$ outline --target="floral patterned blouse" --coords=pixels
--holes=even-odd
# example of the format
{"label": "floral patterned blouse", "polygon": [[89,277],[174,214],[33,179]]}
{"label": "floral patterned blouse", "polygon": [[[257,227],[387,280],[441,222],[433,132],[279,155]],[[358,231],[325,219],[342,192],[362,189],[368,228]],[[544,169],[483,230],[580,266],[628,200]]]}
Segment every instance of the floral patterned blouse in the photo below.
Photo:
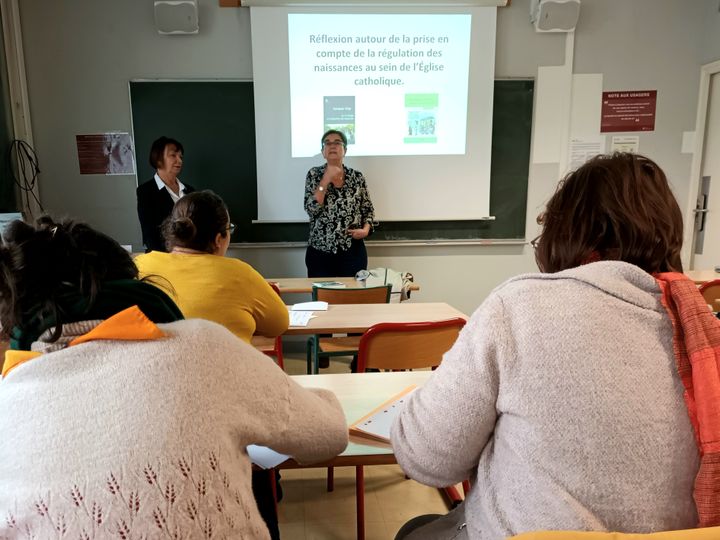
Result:
{"label": "floral patterned blouse", "polygon": [[333,253],[351,248],[352,235],[347,234],[347,230],[351,228],[361,228],[366,223],[370,223],[372,231],[372,223],[374,219],[374,209],[368,191],[364,177],[362,173],[343,165],[345,182],[341,188],[335,188],[332,184],[328,185],[324,204],[320,205],[315,199],[314,194],[318,185],[322,179],[326,165],[312,168],[307,172],[304,200],[305,209],[310,218],[310,226],[309,245],[317,250]]}

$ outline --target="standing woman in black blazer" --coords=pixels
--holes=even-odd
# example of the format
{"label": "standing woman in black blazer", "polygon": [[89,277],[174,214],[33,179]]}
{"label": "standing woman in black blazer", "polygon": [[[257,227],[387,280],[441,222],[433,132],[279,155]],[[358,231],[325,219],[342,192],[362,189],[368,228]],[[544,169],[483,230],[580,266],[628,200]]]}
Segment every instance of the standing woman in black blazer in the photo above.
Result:
{"label": "standing woman in black blazer", "polygon": [[142,232],[143,242],[147,252],[154,251],[167,251],[160,227],[163,221],[169,216],[176,201],[185,195],[194,191],[193,187],[179,181],[178,176],[182,168],[184,150],[182,144],[176,140],[163,136],[153,142],[149,159],[151,166],[156,169],[156,173],[152,179],[138,186],[137,191],[137,210]]}

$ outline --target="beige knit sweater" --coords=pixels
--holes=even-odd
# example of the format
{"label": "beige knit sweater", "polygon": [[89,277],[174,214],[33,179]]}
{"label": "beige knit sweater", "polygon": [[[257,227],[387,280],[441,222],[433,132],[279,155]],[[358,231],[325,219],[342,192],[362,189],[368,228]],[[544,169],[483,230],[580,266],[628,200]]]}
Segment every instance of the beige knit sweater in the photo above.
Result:
{"label": "beige knit sweater", "polygon": [[0,538],[136,539],[141,538],[270,538],[257,509],[251,492],[251,466],[244,448],[251,443],[269,446],[304,463],[330,458],[343,450],[347,443],[346,421],[336,397],[326,390],[304,390],[288,377],[270,360],[214,322],[187,320],[158,326],[170,336],[162,340],[138,342],[95,341],[46,354],[14,368],[0,384]]}
{"label": "beige knit sweater", "polygon": [[696,526],[697,517],[692,495],[694,479],[698,469],[698,454],[673,356],[671,323],[661,303],[659,289],[653,277],[632,265],[620,262],[598,262],[555,274],[529,274],[512,279],[496,289],[470,319],[459,338],[427,383],[414,393],[392,430],[393,447],[400,466],[413,478],[434,486],[450,485],[467,478],[474,484],[464,507],[470,539],[499,540],[525,531],[562,529],[637,532],[682,529]]}

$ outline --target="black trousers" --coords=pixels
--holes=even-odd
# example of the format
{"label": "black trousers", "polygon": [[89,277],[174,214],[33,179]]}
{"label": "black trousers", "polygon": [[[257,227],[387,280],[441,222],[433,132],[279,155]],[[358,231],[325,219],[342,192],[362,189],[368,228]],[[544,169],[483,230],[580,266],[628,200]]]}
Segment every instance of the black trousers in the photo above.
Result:
{"label": "black trousers", "polygon": [[270,471],[266,470],[252,470],[252,486],[253,492],[258,509],[269,530],[271,539],[276,540],[280,539],[278,520],[274,498],[273,496]]}
{"label": "black trousers", "polygon": [[353,239],[349,250],[340,250],[335,254],[318,250],[310,246],[307,248],[305,260],[307,268],[308,277],[312,278],[329,277],[354,277],[359,270],[366,269],[368,261],[367,251],[363,240],[357,240]]}

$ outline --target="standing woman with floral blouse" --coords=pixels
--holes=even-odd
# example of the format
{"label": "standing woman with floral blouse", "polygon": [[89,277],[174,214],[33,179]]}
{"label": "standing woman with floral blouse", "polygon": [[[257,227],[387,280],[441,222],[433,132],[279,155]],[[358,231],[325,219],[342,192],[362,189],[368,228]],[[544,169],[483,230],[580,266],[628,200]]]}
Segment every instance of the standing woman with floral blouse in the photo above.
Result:
{"label": "standing woman with floral blouse", "polygon": [[329,129],[322,137],[322,152],[327,164],[312,168],[307,173],[304,198],[305,208],[310,218],[310,233],[306,257],[308,277],[352,277],[360,270],[367,268],[367,253],[363,239],[371,233],[374,211],[363,174],[342,164],[348,141],[344,133]]}

